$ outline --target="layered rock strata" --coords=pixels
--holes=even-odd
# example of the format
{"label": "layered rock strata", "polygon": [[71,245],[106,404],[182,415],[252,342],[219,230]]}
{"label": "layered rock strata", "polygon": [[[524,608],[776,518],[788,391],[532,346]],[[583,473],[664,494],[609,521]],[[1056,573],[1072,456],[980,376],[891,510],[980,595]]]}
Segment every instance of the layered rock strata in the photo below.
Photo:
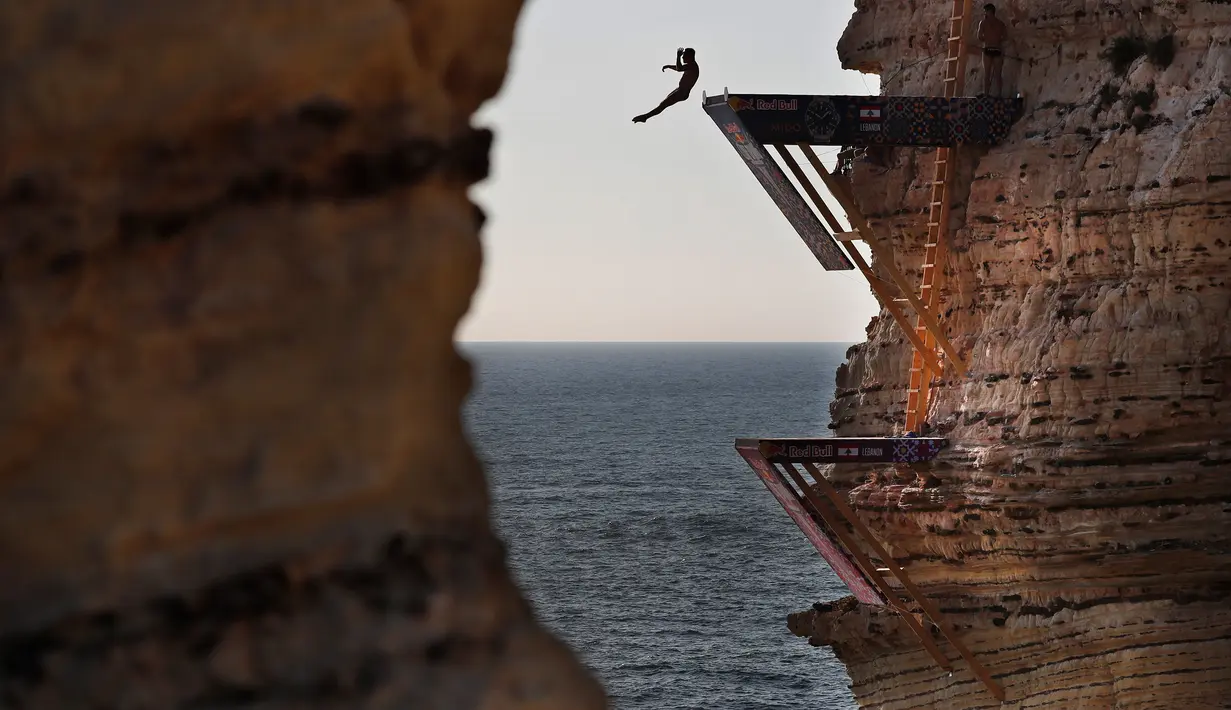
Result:
{"label": "layered rock strata", "polygon": [[40,1],[0,4],[0,600],[0,708],[603,708],[601,691],[564,647],[538,627],[504,567],[502,550],[488,526],[485,480],[464,436],[459,411],[471,374],[450,341],[479,278],[481,213],[467,198],[468,185],[486,176],[490,133],[470,126],[470,116],[502,84],[520,3],[516,0],[197,2],[193,3]]}
{"label": "layered rock strata", "polygon": [[[1231,686],[1231,333],[1227,325],[1231,288],[1231,4],[1210,1],[1109,3],[1090,0],[997,3],[1011,30],[1004,85],[1025,97],[1026,111],[1006,144],[962,153],[942,314],[949,334],[971,363],[966,378],[946,370],[934,392],[929,424],[953,445],[927,475],[886,471],[829,471],[876,534],[959,630],[961,637],[1005,687],[1011,708],[1228,708]],[[832,647],[847,666],[860,705],[881,708],[978,708],[999,706],[960,662],[952,677],[937,667],[900,622],[887,612],[848,603],[819,605],[790,617],[793,632]],[[880,73],[885,95],[940,95],[949,2],[861,1],[837,50],[845,67]],[[832,426],[838,435],[885,435],[901,431],[911,347],[889,318],[878,318],[839,372]],[[892,240],[899,267],[919,278],[933,151],[897,150],[887,169],[859,163],[854,180],[857,196],[879,233]],[[976,55],[966,85],[973,91],[982,83]]]}

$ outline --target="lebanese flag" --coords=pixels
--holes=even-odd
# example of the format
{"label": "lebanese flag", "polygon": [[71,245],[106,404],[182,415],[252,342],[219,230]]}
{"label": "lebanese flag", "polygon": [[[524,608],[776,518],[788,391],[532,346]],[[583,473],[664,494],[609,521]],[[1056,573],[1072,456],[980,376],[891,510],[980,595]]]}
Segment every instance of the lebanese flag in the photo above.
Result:
{"label": "lebanese flag", "polygon": [[860,108],[859,113],[861,119],[881,119],[881,111],[879,107],[866,106]]}
{"label": "lebanese flag", "polygon": [[838,457],[855,456],[855,457],[859,456],[859,451],[858,447],[838,447]]}

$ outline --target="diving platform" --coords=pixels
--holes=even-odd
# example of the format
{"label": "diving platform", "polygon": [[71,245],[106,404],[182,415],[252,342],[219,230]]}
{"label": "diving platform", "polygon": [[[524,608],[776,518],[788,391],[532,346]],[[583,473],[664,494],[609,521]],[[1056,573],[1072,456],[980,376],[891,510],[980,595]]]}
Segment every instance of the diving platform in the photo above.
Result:
{"label": "diving platform", "polygon": [[868,146],[928,146],[943,147],[967,144],[993,144],[1005,138],[1022,109],[1022,99],[987,97],[870,97],[751,94],[703,97],[702,106],[825,270],[853,270],[855,266],[823,226],[766,149],[767,143],[780,152],[782,146],[836,145],[853,147]]}
{"label": "diving platform", "polygon": [[[854,596],[861,603],[895,610],[939,667],[952,673],[954,665],[923,623],[931,623],[966,663],[975,679],[980,682],[999,700],[1006,698],[1002,687],[964,644],[955,629],[942,615],[937,605],[923,593],[820,470],[817,464],[881,463],[911,466],[933,460],[949,443],[941,438],[886,437],[882,438],[737,439],[734,447]],[[897,581],[896,587],[889,582],[889,575]]]}
{"label": "diving platform", "polygon": [[[761,142],[747,132],[732,108],[726,102],[718,106],[707,102],[707,110],[740,156],[825,270],[846,270],[857,268],[867,279],[882,306],[894,319],[930,371],[939,374],[944,370],[938,352],[948,357],[958,375],[964,375],[968,367],[943,331],[933,305],[930,309],[915,293],[915,288],[897,268],[889,242],[877,236],[857,205],[847,180],[828,171],[808,143],[795,145],[824,186],[842,207],[852,228],[848,230],[842,226],[798,161],[784,144],[773,144],[774,151],[808,196],[811,208]],[[854,245],[854,241],[866,242],[877,259],[878,274]],[[917,326],[908,320],[912,312],[922,325]],[[823,225],[817,214],[826,220]]]}
{"label": "diving platform", "polygon": [[965,145],[994,145],[1004,140],[1023,109],[1023,99],[983,96],[967,97],[848,96],[765,94],[731,94],[724,92],[722,96],[704,97],[704,109],[721,128],[728,130],[733,122],[746,135],[763,144],[799,144],[860,147],[879,146],[927,147],[953,147]]}

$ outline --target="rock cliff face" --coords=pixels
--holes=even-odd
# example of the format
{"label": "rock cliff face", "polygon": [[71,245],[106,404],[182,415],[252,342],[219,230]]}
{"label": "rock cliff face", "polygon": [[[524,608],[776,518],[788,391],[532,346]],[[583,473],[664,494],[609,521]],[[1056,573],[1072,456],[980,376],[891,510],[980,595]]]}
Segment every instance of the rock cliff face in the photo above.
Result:
{"label": "rock cliff face", "polygon": [[[935,393],[930,423],[953,444],[929,476],[885,472],[831,470],[870,525],[958,628],[964,640],[1005,687],[1011,708],[1226,708],[1231,692],[1231,330],[1227,325],[1231,287],[1231,5],[1213,0],[1105,2],[1090,0],[997,3],[1012,32],[1005,68],[1005,90],[1024,94],[1027,112],[1003,146],[963,153],[944,308],[948,333],[970,358],[970,377],[946,373]],[[952,677],[938,669],[895,617],[866,607],[820,604],[789,619],[794,633],[831,646],[848,667],[859,703],[878,708],[997,707],[961,662]],[[940,94],[949,1],[861,0],[838,49],[845,66],[880,73],[886,95]],[[890,435],[903,422],[910,347],[890,319],[880,317],[840,371],[832,416],[838,435]],[[888,169],[856,165],[856,192],[879,232],[893,239],[900,268],[919,275],[932,151],[897,150]],[[976,91],[981,80],[974,57],[967,87]]]}
{"label": "rock cliff face", "polygon": [[185,2],[34,0],[0,7],[0,708],[593,708],[605,706],[600,690],[559,643],[539,629],[504,568],[502,550],[488,527],[485,481],[463,435],[459,411],[470,373],[450,342],[478,279],[481,213],[466,197],[467,186],[486,175],[490,133],[470,127],[470,115],[503,84],[519,0],[290,0],[273,4],[240,0]]}

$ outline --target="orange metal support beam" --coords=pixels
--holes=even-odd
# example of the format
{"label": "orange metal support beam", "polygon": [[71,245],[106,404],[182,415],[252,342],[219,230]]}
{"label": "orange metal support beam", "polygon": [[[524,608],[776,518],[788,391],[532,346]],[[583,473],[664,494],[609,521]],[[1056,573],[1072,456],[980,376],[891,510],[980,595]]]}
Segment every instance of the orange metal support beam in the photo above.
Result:
{"label": "orange metal support beam", "polygon": [[959,375],[965,374],[967,366],[943,332],[937,319],[914,293],[912,287],[896,267],[892,254],[877,238],[846,186],[835,180],[808,144],[799,144],[800,149],[847,214],[848,219],[872,249],[882,267],[888,273],[921,320],[952,362]]}
{"label": "orange metal support beam", "polygon": [[[943,367],[932,351],[926,349],[926,345],[895,300],[894,293],[887,288],[889,284],[876,276],[854,244],[847,241],[839,241],[851,260],[865,277],[882,305],[891,315],[918,352],[924,352],[923,358],[938,371]],[[835,233],[842,232],[842,227],[792,155],[782,145],[772,145],[775,149]]]}
{"label": "orange metal support beam", "polygon": [[803,463],[804,467],[815,480],[816,486],[851,525],[858,536],[865,540],[890,571],[901,583],[911,597],[920,607],[931,622],[935,625],[966,661],[974,674],[998,700],[1005,700],[1005,691],[957,636],[956,631],[943,617],[937,607],[909,577],[838,493],[815,465],[811,463]]}
{"label": "orange metal support beam", "polygon": [[892,588],[880,573],[876,567],[846,530],[841,520],[815,492],[798,471],[794,464],[780,464],[803,493],[805,501],[813,510],[836,535],[865,574],[878,588],[885,597],[889,606],[898,613],[935,661],[944,669],[950,671],[954,668],[949,660],[911,612],[903,606],[898,596],[899,590]]}

